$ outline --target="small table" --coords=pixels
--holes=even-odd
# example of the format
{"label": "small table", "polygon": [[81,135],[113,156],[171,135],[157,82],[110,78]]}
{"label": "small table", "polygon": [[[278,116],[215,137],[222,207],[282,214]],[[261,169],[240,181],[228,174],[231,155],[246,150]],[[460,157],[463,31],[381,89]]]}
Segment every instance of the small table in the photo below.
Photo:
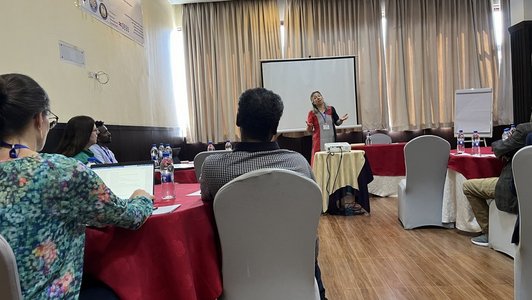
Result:
{"label": "small table", "polygon": [[215,233],[212,207],[202,202],[199,196],[186,196],[191,193],[199,190],[199,184],[175,184],[176,200],[169,202],[160,203],[161,188],[159,184],[155,186],[156,205],[182,204],[174,211],[166,214],[151,216],[141,228],[135,231],[114,227],[108,227],[100,229],[86,228],[84,272],[111,287],[121,299],[188,299],[213,300],[220,296],[222,289],[218,248],[216,242],[217,238]]}
{"label": "small table", "polygon": [[383,197],[397,195],[399,181],[405,178],[406,172],[404,160],[404,147],[407,143],[392,143],[390,144],[374,144],[370,145],[358,144],[351,144],[351,150],[364,150],[372,172],[375,179],[372,182],[368,184],[368,191],[372,194]]}
{"label": "small table", "polygon": [[349,186],[357,191],[359,195],[355,195],[357,201],[368,213],[370,212],[369,197],[367,185],[373,179],[371,171],[364,156],[364,151],[358,150],[353,150],[349,152],[328,153],[325,151],[316,152],[315,154],[312,168],[317,182],[320,187],[322,192],[323,212],[328,211],[329,200],[330,196],[340,189]]}
{"label": "small table", "polygon": [[503,167],[502,161],[495,157],[490,147],[481,147],[481,156],[475,156],[468,153],[462,154],[456,154],[456,150],[452,150],[449,158],[447,174],[445,182],[443,199],[442,214],[442,223],[451,223],[455,222],[455,227],[461,231],[472,232],[480,232],[481,230],[475,218],[474,214],[468,201],[463,192],[463,183],[468,179],[498,177]]}

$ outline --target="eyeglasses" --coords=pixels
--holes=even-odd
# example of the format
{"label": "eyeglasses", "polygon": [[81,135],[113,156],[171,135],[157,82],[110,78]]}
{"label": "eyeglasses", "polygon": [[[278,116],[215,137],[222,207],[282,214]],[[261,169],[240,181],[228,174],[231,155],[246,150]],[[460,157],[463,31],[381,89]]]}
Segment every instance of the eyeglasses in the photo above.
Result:
{"label": "eyeglasses", "polygon": [[47,112],[47,117],[49,121],[49,128],[51,129],[57,125],[59,118],[58,116],[53,113],[49,110]]}

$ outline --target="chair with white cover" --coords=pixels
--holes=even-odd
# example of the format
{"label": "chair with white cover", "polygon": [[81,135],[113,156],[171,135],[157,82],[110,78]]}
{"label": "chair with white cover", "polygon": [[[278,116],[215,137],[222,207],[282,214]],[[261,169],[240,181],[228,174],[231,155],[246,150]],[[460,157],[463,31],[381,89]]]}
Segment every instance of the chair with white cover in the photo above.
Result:
{"label": "chair with white cover", "polygon": [[392,140],[390,136],[382,133],[375,133],[371,135],[371,144],[391,144],[392,142]]}
{"label": "chair with white cover", "polygon": [[319,299],[319,291],[314,277],[315,257],[315,246],[319,219],[322,207],[322,200],[320,188],[314,181],[293,171],[278,169],[260,169],[242,175],[223,186],[216,195],[213,204],[216,223],[220,239],[222,256],[223,295],[220,299],[233,300],[256,300],[285,299],[298,300]]}
{"label": "chair with white cover", "polygon": [[489,247],[495,250],[506,254],[512,257],[515,257],[516,246],[510,242],[515,226],[517,215],[502,211],[498,209],[494,200],[490,200],[489,205],[489,230],[488,234],[489,238]]}
{"label": "chair with white cover", "polygon": [[203,151],[197,154],[194,158],[194,166],[196,178],[198,182],[200,178],[203,164],[206,158],[210,155],[223,153],[227,152],[231,152],[231,150],[215,150],[213,151]]}
{"label": "chair with white cover", "polygon": [[519,243],[517,246],[514,261],[514,299],[521,300],[527,299],[532,299],[532,234],[532,202],[532,184],[530,184],[530,178],[532,178],[532,146],[526,146],[518,151],[514,156],[512,162],[512,167],[515,186],[517,193],[519,209]]}
{"label": "chair with white cover", "polygon": [[11,300],[17,300],[22,299],[21,290],[17,265],[15,256],[10,246],[1,234],[0,237],[0,299]]}
{"label": "chair with white cover", "polygon": [[442,223],[442,210],[444,186],[450,150],[450,146],[449,142],[440,137],[432,135],[424,135],[415,138],[408,142],[404,148],[406,172],[406,179],[402,179],[399,183],[398,188],[398,216],[405,229],[410,229],[425,226],[431,226],[450,227],[451,225]]}

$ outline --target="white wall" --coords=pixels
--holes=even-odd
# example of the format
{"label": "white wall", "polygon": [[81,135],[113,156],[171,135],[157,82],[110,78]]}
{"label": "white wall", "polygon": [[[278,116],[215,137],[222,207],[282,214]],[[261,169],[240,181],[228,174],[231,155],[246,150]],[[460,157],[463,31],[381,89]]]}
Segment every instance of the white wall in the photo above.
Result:
{"label": "white wall", "polygon": [[532,0],[511,0],[510,4],[511,24],[512,26],[523,21],[530,20],[532,20]]}
{"label": "white wall", "polygon": [[[169,37],[174,26],[174,10],[167,0],[142,0],[144,24],[145,45],[142,46],[95,19],[75,5],[75,1],[65,1],[47,0],[35,1],[25,0],[13,1],[1,0],[0,19],[0,74],[14,72],[26,74],[32,77],[43,86],[50,96],[52,111],[60,117],[60,122],[65,122],[73,116],[84,114],[114,125],[177,126],[173,96],[170,63]],[[75,45],[85,51],[86,67],[81,67],[60,61],[58,44],[59,40]],[[87,76],[88,71],[103,71],[109,74],[110,82],[103,86]]]}

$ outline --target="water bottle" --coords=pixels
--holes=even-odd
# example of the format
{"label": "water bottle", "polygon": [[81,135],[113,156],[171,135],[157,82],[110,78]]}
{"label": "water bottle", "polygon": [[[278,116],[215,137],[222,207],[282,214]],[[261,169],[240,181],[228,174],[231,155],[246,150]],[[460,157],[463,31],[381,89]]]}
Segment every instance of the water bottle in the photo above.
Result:
{"label": "water bottle", "polygon": [[208,142],[207,151],[214,151],[215,149],[214,145],[213,145],[212,141],[210,141]]}
{"label": "water bottle", "polygon": [[516,128],[514,124],[511,124],[511,127],[509,131],[508,138],[511,137],[514,132],[515,132]]}
{"label": "water bottle", "polygon": [[457,137],[457,147],[456,147],[458,155],[459,154],[463,154],[465,151],[465,139],[464,134],[462,129],[461,128],[458,132]]}
{"label": "water bottle", "polygon": [[369,130],[368,129],[365,141],[365,145],[370,145],[372,144],[371,139],[371,134]]}
{"label": "water bottle", "polygon": [[227,140],[225,144],[225,150],[232,150],[232,145],[230,141],[231,140]]}
{"label": "water bottle", "polygon": [[475,130],[473,133],[472,140],[472,154],[478,156],[480,156],[480,136],[478,132],[478,131]]}
{"label": "water bottle", "polygon": [[508,138],[510,134],[510,128],[505,128],[502,135],[502,139],[504,142],[507,138],[508,140]]}
{"label": "water bottle", "polygon": [[172,159],[167,151],[163,151],[163,158],[160,165],[161,177],[162,199],[165,200],[171,200],[175,198],[174,180],[173,163]]}
{"label": "water bottle", "polygon": [[159,164],[159,158],[158,149],[156,145],[157,144],[152,144],[151,150],[150,151],[150,155],[151,159],[154,163],[154,164],[156,168]]}
{"label": "water bottle", "polygon": [[165,147],[165,151],[169,153],[170,160],[171,158],[173,161],[173,153],[172,153],[173,151],[170,145],[171,144],[166,144]]}
{"label": "water bottle", "polygon": [[159,164],[161,163],[163,156],[163,155],[165,148],[163,143],[160,143],[158,149],[158,156]]}

